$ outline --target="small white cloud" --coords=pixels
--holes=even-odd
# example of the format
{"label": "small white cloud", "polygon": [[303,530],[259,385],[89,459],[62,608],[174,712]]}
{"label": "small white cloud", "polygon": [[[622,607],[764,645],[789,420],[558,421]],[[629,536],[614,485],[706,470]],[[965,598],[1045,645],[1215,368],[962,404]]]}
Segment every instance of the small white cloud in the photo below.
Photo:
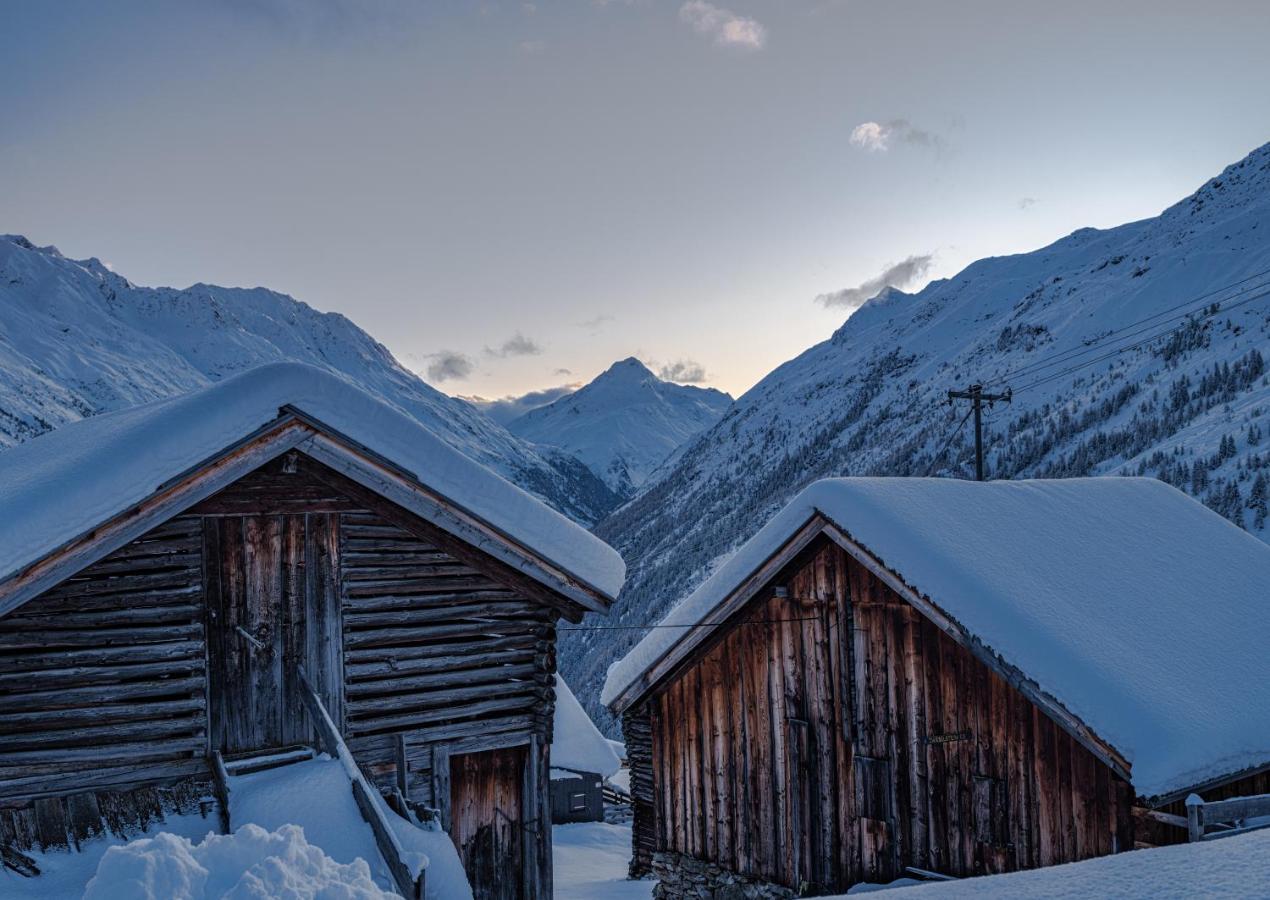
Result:
{"label": "small white cloud", "polygon": [[760,50],[766,43],[767,31],[757,20],[739,15],[729,10],[702,0],[689,0],[680,7],[679,18],[698,33],[712,38],[716,44],[750,50]]}
{"label": "small white cloud", "polygon": [[1020,210],[1026,210],[1032,207],[1038,202],[1036,198],[1030,197],[1024,197],[1017,200],[1017,205]]}
{"label": "small white cloud", "polygon": [[670,381],[687,384],[698,384],[707,381],[707,376],[704,367],[696,361],[687,359],[680,360],[664,365],[659,368],[658,376],[664,381]]}
{"label": "small white cloud", "polygon": [[462,379],[468,377],[475,367],[474,361],[465,355],[455,351],[444,350],[433,354],[428,354],[426,358],[431,359],[426,371],[428,380],[434,383],[439,383],[453,379]]}
{"label": "small white cloud", "polygon": [[579,327],[596,334],[603,326],[615,321],[614,316],[607,314],[600,314],[590,319],[577,323]]}
{"label": "small white cloud", "polygon": [[942,137],[932,132],[915,126],[907,120],[900,118],[884,123],[869,121],[857,125],[852,131],[849,139],[851,144],[873,152],[883,152],[889,150],[893,143],[897,142],[930,148],[939,151],[944,149],[945,143]]}
{"label": "small white cloud", "polygon": [[543,352],[543,348],[535,341],[518,332],[497,348],[486,347],[485,352],[488,356],[499,358],[539,355]]}
{"label": "small white cloud", "polygon": [[518,43],[518,49],[522,54],[529,55],[539,55],[543,53],[546,47],[546,43],[541,40],[523,40]]}
{"label": "small white cloud", "polygon": [[933,254],[913,255],[900,262],[889,266],[880,274],[867,280],[855,287],[847,288],[817,296],[815,301],[828,308],[846,308],[855,309],[888,287],[903,288],[918,280],[928,271],[933,262]]}

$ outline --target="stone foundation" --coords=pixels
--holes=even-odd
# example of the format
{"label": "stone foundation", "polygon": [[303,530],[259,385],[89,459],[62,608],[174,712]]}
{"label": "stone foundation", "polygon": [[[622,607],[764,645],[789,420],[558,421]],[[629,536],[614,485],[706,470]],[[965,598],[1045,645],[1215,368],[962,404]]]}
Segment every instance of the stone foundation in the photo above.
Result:
{"label": "stone foundation", "polygon": [[658,881],[653,893],[654,900],[789,900],[797,895],[787,888],[735,873],[709,862],[672,852],[658,852],[653,855],[652,870]]}

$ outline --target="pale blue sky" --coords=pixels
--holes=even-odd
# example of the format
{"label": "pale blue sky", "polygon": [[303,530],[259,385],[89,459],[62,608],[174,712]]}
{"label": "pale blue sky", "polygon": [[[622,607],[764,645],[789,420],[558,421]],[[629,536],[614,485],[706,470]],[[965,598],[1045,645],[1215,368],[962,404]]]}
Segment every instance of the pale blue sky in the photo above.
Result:
{"label": "pale blue sky", "polygon": [[816,303],[816,296],[862,285],[902,259],[933,256],[911,288],[983,256],[1033,249],[1084,225],[1108,226],[1154,214],[1270,137],[1270,14],[1262,0],[867,2],[860,0],[413,2],[402,0],[233,0],[181,3],[0,1],[0,227],[80,257],[96,255],[139,284],[262,284],[350,316],[421,373],[448,351],[470,362],[471,373],[439,383],[446,392],[500,396],[592,377],[619,357],[700,363],[712,385],[739,394],[771,368],[832,333],[849,311]]}

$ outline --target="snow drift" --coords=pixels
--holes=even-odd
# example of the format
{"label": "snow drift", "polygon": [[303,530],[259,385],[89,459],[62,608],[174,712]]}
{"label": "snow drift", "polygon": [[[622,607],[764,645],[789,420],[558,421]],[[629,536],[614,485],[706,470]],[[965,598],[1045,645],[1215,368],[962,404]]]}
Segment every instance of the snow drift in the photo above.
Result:
{"label": "snow drift", "polygon": [[167,832],[108,849],[88,886],[83,900],[119,900],[124,897],[139,900],[388,900],[398,895],[381,890],[372,879],[368,863],[359,858],[348,864],[339,864],[307,841],[302,828],[288,824],[272,832],[248,823],[232,835],[208,835],[200,844]]}

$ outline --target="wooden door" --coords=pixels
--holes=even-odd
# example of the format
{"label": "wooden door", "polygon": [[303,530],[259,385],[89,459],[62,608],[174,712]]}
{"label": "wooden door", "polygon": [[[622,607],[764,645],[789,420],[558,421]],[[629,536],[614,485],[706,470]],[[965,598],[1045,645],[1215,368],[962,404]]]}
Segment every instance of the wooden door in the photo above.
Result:
{"label": "wooden door", "polygon": [[523,858],[524,827],[522,790],[527,750],[523,746],[454,756],[450,757],[451,775],[451,834],[474,892],[474,900],[519,900],[527,896]]}
{"label": "wooden door", "polygon": [[250,515],[209,517],[204,520],[204,554],[209,666],[209,745],[228,756],[313,742],[313,729],[298,693],[298,666],[303,665],[337,723],[341,721],[342,676],[338,587],[338,518],[332,515]]}

